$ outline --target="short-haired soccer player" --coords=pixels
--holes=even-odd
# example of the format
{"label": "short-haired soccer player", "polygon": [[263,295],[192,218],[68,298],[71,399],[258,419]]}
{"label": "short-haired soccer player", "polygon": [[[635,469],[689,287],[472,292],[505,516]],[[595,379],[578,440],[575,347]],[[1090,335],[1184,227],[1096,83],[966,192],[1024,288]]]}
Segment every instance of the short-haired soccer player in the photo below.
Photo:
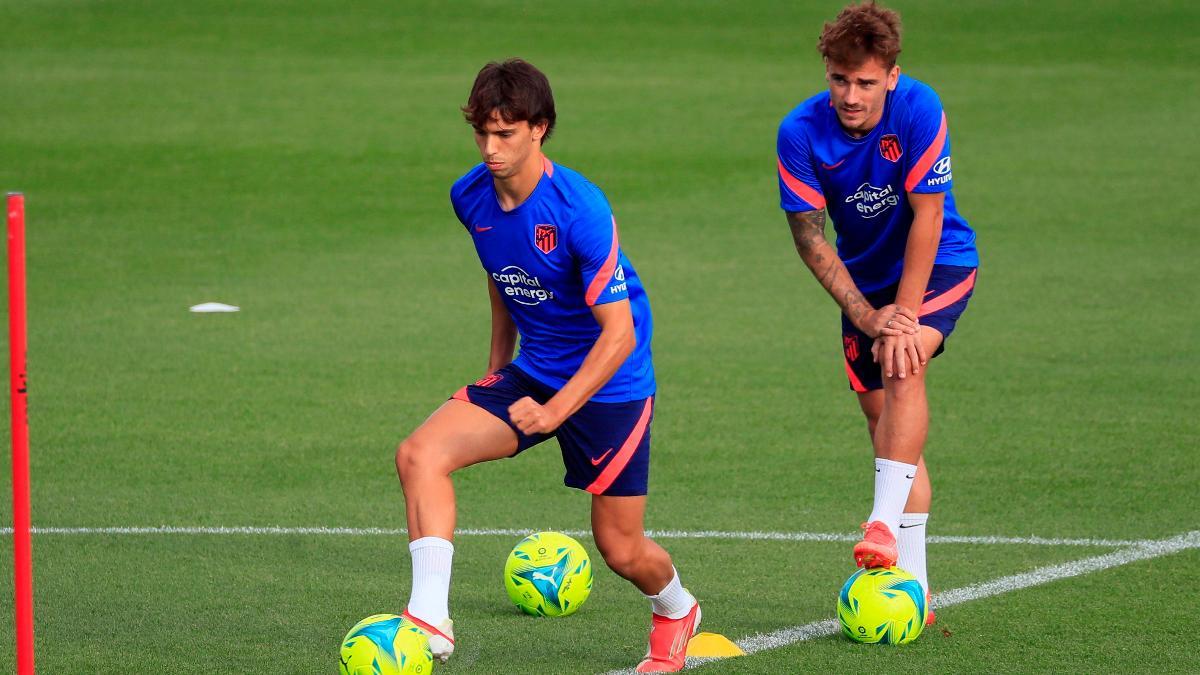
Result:
{"label": "short-haired soccer player", "polygon": [[[557,436],[566,470],[564,484],[591,493],[593,540],[609,567],[649,597],[653,611],[648,654],[638,666],[638,672],[675,672],[683,667],[687,642],[700,624],[700,608],[694,597],[684,588],[667,552],[643,533],[655,386],[650,346],[652,330],[650,308],[643,285],[619,243],[615,218],[603,193],[579,173],[550,161],[541,150],[554,129],[556,115],[550,84],[543,73],[523,60],[488,63],[478,74],[463,110],[483,160],[452,185],[453,210],[473,241],[486,275],[492,322],[487,376],[459,391],[398,446],[396,462],[405,497],[413,571],[411,594],[405,615],[429,634],[433,655],[444,661],[454,648],[448,601],[456,510],[451,475],[455,470],[483,461],[511,457],[550,438]],[[512,358],[518,334],[521,340],[518,357]]]}
{"label": "short-haired soccer player", "polygon": [[[786,115],[779,128],[777,143],[780,199],[802,260],[842,309],[842,336],[847,375],[865,416],[875,455],[874,505],[852,554],[859,567],[898,565],[916,576],[929,597],[925,552],[925,532],[932,492],[922,453],[928,430],[926,379],[928,358],[941,353],[972,293],[979,262],[974,233],[957,210],[952,193],[950,146],[946,118],[937,95],[928,85],[900,73],[900,19],[896,12],[868,2],[845,7],[833,22],[825,25],[817,46],[825,62],[828,90],[809,98]],[[837,232],[836,252],[824,236],[827,210]]]}

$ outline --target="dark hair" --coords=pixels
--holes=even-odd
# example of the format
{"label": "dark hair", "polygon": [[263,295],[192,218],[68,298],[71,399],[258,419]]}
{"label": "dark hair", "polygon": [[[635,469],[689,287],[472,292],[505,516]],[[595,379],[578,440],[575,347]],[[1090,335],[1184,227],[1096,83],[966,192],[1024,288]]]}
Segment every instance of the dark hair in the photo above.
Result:
{"label": "dark hair", "polygon": [[827,62],[856,66],[874,56],[889,68],[893,67],[901,50],[900,39],[901,30],[900,17],[895,11],[880,6],[871,1],[856,5],[852,4],[845,7],[832,23],[825,23],[817,48]]}
{"label": "dark hair", "polygon": [[514,58],[501,62],[490,62],[479,71],[466,104],[462,109],[466,121],[476,128],[483,128],[495,110],[506,123],[525,121],[532,125],[547,122],[547,129],[542,138],[543,144],[549,139],[554,127],[556,116],[552,91],[548,80],[544,74],[530,63],[518,58]]}

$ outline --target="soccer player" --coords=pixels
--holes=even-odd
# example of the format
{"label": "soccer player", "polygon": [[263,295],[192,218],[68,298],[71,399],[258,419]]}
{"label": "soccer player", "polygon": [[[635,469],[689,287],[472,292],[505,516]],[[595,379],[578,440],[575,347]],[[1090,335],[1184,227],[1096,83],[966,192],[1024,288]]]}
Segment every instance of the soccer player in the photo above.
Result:
{"label": "soccer player", "polygon": [[[844,8],[833,23],[826,23],[817,45],[825,64],[828,90],[809,98],[786,115],[778,129],[777,148],[781,199],[799,256],[842,309],[842,341],[848,378],[866,419],[875,454],[874,503],[852,555],[861,567],[898,565],[916,576],[929,596],[925,554],[925,532],[932,492],[922,452],[928,431],[927,360],[941,353],[972,293],[979,264],[974,232],[957,210],[952,193],[951,157],[946,118],[937,95],[928,85],[900,73],[900,18],[895,12],[868,2]],[[837,233],[836,252],[825,239],[826,210],[832,218]]]}
{"label": "soccer player", "polygon": [[[650,346],[652,323],[648,299],[639,277],[620,246],[615,218],[603,193],[579,173],[550,161],[541,151],[554,129],[556,115],[551,89],[545,74],[523,60],[488,63],[478,74],[463,111],[483,160],[452,185],[453,210],[473,241],[486,275],[491,309],[491,336],[486,377],[458,391],[400,445],[395,458],[405,497],[413,572],[411,594],[405,615],[430,635],[430,648],[444,662],[455,646],[447,604],[456,514],[451,473],[478,462],[511,457],[554,436],[560,441],[566,485],[591,494],[591,524],[596,545],[608,566],[648,596],[653,610],[648,654],[638,666],[638,672],[674,672],[683,668],[687,641],[696,632],[701,614],[697,600],[684,588],[667,552],[643,533],[655,386]],[[521,347],[515,361],[512,354],[519,334]]]}

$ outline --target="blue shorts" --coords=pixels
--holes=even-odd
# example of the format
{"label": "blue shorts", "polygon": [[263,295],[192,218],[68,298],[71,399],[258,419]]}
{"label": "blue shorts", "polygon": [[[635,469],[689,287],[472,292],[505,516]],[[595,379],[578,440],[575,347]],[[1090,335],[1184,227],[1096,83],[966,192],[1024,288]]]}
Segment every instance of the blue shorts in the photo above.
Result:
{"label": "blue shorts", "polygon": [[551,434],[525,435],[511,423],[508,408],[516,401],[527,396],[544,405],[557,391],[532,377],[514,365],[509,364],[475,383],[462,388],[452,398],[469,402],[489,412],[513,428],[518,440],[517,454],[552,437],[558,438],[566,471],[564,485],[599,495],[624,496],[647,495],[651,422],[653,417],[653,396],[640,400],[619,403],[587,402]]}
{"label": "blue shorts", "polygon": [[[944,351],[945,342],[953,331],[959,318],[965,310],[973,291],[978,268],[946,265],[933,265],[925,297],[918,313],[920,325],[935,328],[943,337],[942,343],[931,357],[936,357]],[[848,378],[852,389],[859,393],[883,388],[881,365],[873,361],[871,350],[874,340],[861,331],[843,314],[842,319],[843,348]],[[874,308],[893,303],[898,289],[897,284],[864,295]]]}

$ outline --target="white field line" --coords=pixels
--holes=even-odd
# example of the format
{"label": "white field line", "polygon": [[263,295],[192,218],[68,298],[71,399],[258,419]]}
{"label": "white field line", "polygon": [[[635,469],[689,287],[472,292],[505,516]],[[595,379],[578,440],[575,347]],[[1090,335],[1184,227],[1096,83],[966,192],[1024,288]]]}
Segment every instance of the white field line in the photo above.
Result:
{"label": "white field line", "polygon": [[[32,534],[44,535],[272,535],[399,536],[406,536],[406,529],[330,527],[223,526],[153,526],[149,527],[33,527]],[[701,531],[649,530],[647,535],[660,539],[697,539],[820,542],[853,542],[861,539],[861,534],[835,533],[705,530]],[[1116,540],[1112,539],[987,536],[934,536],[927,537],[927,542],[933,544],[1001,544],[1057,546],[1131,547],[1153,544],[1154,540]],[[538,530],[527,528],[464,528],[456,531],[457,536],[505,536],[522,537]],[[590,537],[592,532],[585,530],[558,530],[573,537]],[[14,530],[10,527],[0,528],[0,535],[11,535]]]}
{"label": "white field line", "polygon": [[[1058,580],[1082,575],[1200,547],[1200,529],[1162,540],[1149,540],[1114,552],[1070,562],[1037,568],[1031,571],[938,593],[932,597],[932,606],[940,608],[985,598]],[[738,646],[747,654],[777,649],[807,640],[835,635],[841,631],[837,619],[828,619],[763,634],[757,634],[737,641]],[[702,659],[688,658],[687,667],[692,668],[720,659]],[[622,675],[635,672],[631,670],[610,671],[607,675]]]}

